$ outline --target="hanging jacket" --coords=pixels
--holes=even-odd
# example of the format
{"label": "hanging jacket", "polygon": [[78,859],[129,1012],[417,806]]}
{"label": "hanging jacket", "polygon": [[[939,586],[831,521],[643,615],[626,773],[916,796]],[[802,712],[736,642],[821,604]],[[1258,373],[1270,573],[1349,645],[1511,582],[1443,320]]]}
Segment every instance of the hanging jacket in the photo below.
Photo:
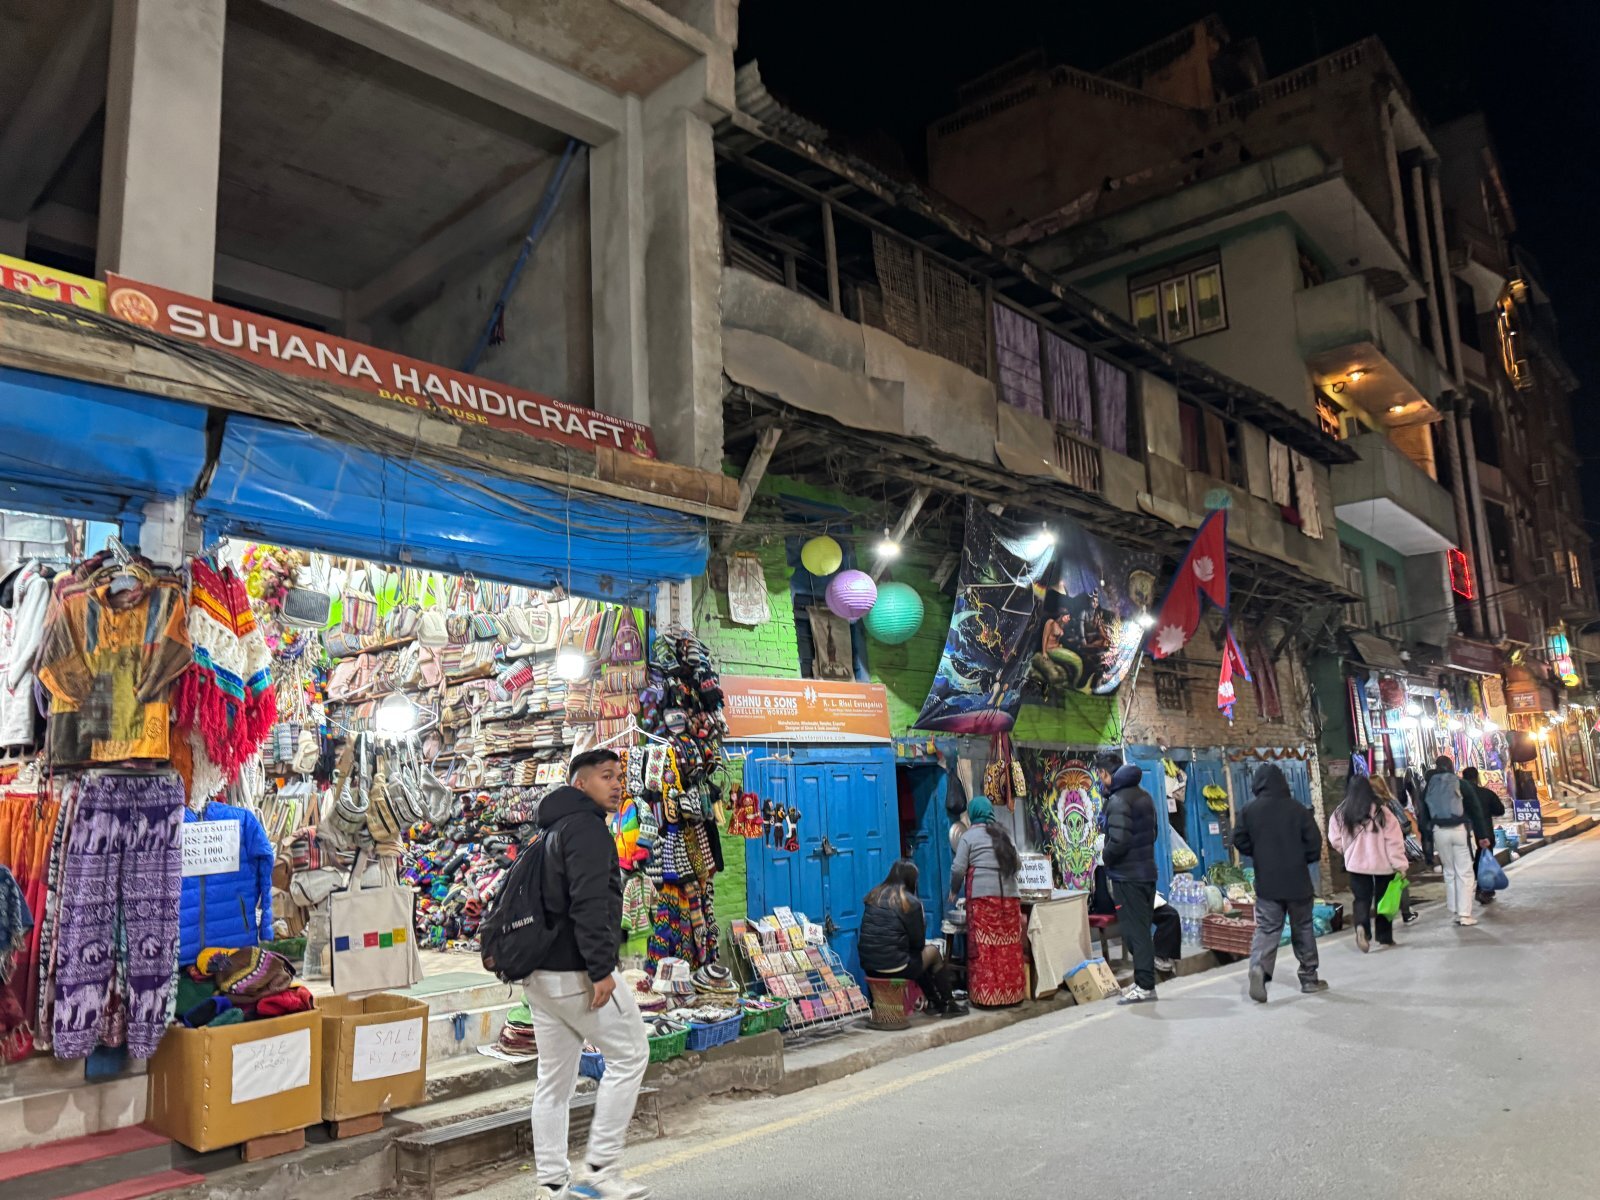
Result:
{"label": "hanging jacket", "polygon": [[864,971],[870,975],[879,975],[903,970],[909,966],[919,965],[925,942],[925,912],[919,901],[904,911],[893,905],[869,903],[865,905],[858,944],[859,957]]}
{"label": "hanging jacket", "polygon": [[37,730],[33,668],[51,592],[50,580],[34,560],[15,571],[0,590],[0,746],[33,745]]}
{"label": "hanging jacket", "polygon": [[1142,769],[1134,763],[1126,763],[1113,774],[1110,795],[1106,804],[1104,864],[1111,880],[1154,882],[1158,877],[1155,853],[1158,831],[1156,806],[1150,794],[1141,787]]}
{"label": "hanging jacket", "polygon": [[1253,800],[1239,813],[1233,835],[1234,847],[1253,859],[1256,895],[1261,899],[1285,902],[1311,899],[1314,894],[1308,865],[1320,861],[1323,837],[1311,809],[1294,799],[1281,769],[1270,762],[1257,768],[1251,780]]}
{"label": "hanging jacket", "polygon": [[275,854],[258,816],[246,809],[214,801],[207,803],[201,816],[186,807],[183,816],[186,825],[199,821],[238,821],[240,825],[239,864],[235,872],[183,878],[180,906],[180,965],[193,964],[204,947],[235,949],[254,946],[273,939],[272,876]]}

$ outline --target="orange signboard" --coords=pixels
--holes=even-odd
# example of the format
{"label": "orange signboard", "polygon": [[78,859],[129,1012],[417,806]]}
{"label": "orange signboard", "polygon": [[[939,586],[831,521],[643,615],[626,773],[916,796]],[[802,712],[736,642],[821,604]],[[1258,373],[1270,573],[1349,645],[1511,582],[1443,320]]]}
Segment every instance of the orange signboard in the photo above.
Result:
{"label": "orange signboard", "polygon": [[882,685],[807,679],[724,676],[720,677],[725,700],[723,711],[730,740],[768,740],[820,743],[890,742],[891,736],[886,690]]}
{"label": "orange signboard", "polygon": [[106,281],[108,310],[116,318],[229,354],[276,371],[364,392],[384,400],[466,424],[519,433],[592,451],[602,447],[651,458],[656,454],[652,433],[647,426],[321,332],[111,274]]}
{"label": "orange signboard", "polygon": [[0,254],[0,288],[98,312],[106,311],[106,286],[96,280]]}

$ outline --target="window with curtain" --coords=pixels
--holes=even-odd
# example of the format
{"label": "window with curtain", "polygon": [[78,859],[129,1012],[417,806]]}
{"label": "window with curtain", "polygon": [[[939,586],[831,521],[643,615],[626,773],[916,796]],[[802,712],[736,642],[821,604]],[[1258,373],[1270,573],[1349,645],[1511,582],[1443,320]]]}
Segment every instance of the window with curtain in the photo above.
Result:
{"label": "window with curtain", "polygon": [[1053,421],[1081,437],[1090,438],[1094,433],[1094,421],[1090,379],[1089,355],[1083,348],[1048,331],[1045,335],[1046,354],[1049,366],[1049,415]]}
{"label": "window with curtain", "polygon": [[[1341,560],[1344,584],[1347,590],[1365,598],[1366,588],[1362,556],[1360,551],[1348,545],[1341,544]],[[1345,605],[1344,620],[1349,627],[1364,630],[1370,627],[1371,619],[1366,600],[1362,599]]]}
{"label": "window with curtain", "polygon": [[1045,415],[1040,358],[1040,328],[1033,320],[1001,304],[992,305],[995,334],[995,345],[1001,398],[1010,405],[1041,416]]}
{"label": "window with curtain", "polygon": [[1170,342],[1179,342],[1227,328],[1227,317],[1221,264],[1217,252],[1143,273],[1130,281],[1129,308],[1131,321],[1141,333]]}
{"label": "window with curtain", "polygon": [[1095,358],[1094,365],[1097,410],[1095,424],[1097,439],[1104,448],[1123,454],[1127,453],[1128,396],[1128,377],[1126,372],[1103,359]]}

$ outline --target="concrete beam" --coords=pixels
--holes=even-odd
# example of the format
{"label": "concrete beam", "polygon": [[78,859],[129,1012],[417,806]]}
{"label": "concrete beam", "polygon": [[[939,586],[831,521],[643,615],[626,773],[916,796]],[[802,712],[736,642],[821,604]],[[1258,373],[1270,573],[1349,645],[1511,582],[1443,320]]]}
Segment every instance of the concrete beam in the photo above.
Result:
{"label": "concrete beam", "polygon": [[443,12],[419,0],[265,0],[269,5],[592,145],[607,142],[622,129],[623,99],[573,72],[536,57],[477,26]]}
{"label": "concrete beam", "polygon": [[28,223],[23,221],[0,219],[0,253],[18,257],[25,257],[28,230]]}
{"label": "concrete beam", "polygon": [[226,0],[114,0],[107,88],[105,144],[102,171],[97,260],[98,272],[114,271],[192,295],[210,298],[215,252]]}
{"label": "concrete beam", "polygon": [[[339,289],[286,272],[227,255],[217,254],[212,268],[213,288],[269,307],[286,314],[329,323],[343,319],[345,294]],[[26,226],[38,239],[72,250],[94,251],[97,229],[96,216],[52,202],[37,209]]]}
{"label": "concrete beam", "polygon": [[649,355],[646,320],[646,264],[647,232],[645,150],[641,104],[637,97],[627,97],[625,129],[622,136],[590,151],[590,256],[594,397],[598,410],[643,423],[651,423]]}
{"label": "concrete beam", "polygon": [[349,292],[348,312],[351,319],[363,320],[388,311],[423,291],[477,253],[497,249],[526,232],[547,181],[558,160],[554,159],[522,175],[413,249],[366,284]]}
{"label": "concrete beam", "polygon": [[27,92],[0,135],[0,220],[20,221],[34,207],[106,99],[107,62],[112,10],[111,0],[81,0],[62,33],[38,67]]}

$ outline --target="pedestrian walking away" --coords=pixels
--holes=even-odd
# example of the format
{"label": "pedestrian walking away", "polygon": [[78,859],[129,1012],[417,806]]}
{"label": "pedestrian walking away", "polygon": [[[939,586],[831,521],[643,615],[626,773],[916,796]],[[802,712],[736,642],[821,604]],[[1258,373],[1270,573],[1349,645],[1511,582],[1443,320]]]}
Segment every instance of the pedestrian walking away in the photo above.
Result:
{"label": "pedestrian walking away", "polygon": [[[615,1196],[643,1200],[649,1190],[622,1177],[620,1168],[625,1138],[648,1062],[646,1032],[637,1005],[618,971],[622,922],[622,886],[615,843],[605,820],[621,805],[624,779],[618,755],[602,748],[575,756],[569,767],[569,783],[543,798],[537,814],[546,839],[541,886],[551,933],[541,961],[523,983],[538,1049],[532,1128],[539,1197],[609,1200]],[[576,1086],[585,1043],[600,1049],[606,1069],[597,1089],[583,1174],[574,1177],[568,1161],[569,1110]]]}
{"label": "pedestrian walking away", "polygon": [[[1433,846],[1439,858],[1446,887],[1447,905],[1457,925],[1472,926],[1478,923],[1473,914],[1473,904],[1476,885],[1470,850],[1470,811],[1452,760],[1446,756],[1440,756],[1427,778],[1420,815],[1425,830],[1431,830]],[[1470,806],[1477,809],[1475,795]]]}
{"label": "pedestrian walking away", "polygon": [[1495,902],[1495,893],[1486,891],[1476,885],[1478,865],[1484,853],[1493,853],[1494,820],[1505,815],[1506,810],[1503,802],[1493,790],[1481,782],[1479,768],[1472,766],[1464,769],[1460,775],[1464,806],[1473,834],[1474,841],[1472,863],[1476,901],[1480,906]]}
{"label": "pedestrian walking away", "polygon": [[1155,854],[1158,828],[1155,804],[1150,794],[1141,787],[1142,769],[1113,752],[1098,754],[1095,765],[1102,790],[1107,797],[1105,808],[1105,843],[1102,857],[1117,906],[1119,928],[1134,965],[1134,982],[1118,1002],[1124,1005],[1157,1001],[1153,921],[1157,877]]}
{"label": "pedestrian walking away", "polygon": [[1328,985],[1319,978],[1319,959],[1313,924],[1313,892],[1310,867],[1321,859],[1322,839],[1315,816],[1292,796],[1282,770],[1269,762],[1257,768],[1251,782],[1253,800],[1239,815],[1232,841],[1241,854],[1253,857],[1256,875],[1256,927],[1250,950],[1249,998],[1263,1004],[1267,999],[1267,985],[1271,982],[1285,920],[1289,923],[1293,949],[1298,962],[1301,992],[1315,993],[1327,990]]}
{"label": "pedestrian walking away", "polygon": [[[1344,799],[1329,821],[1329,842],[1343,857],[1354,898],[1355,941],[1360,952],[1367,953],[1373,940],[1374,906],[1396,876],[1404,879],[1408,866],[1400,823],[1379,797],[1370,779],[1358,775],[1349,781]],[[1383,946],[1395,946],[1392,920],[1388,915],[1376,914],[1376,941]]]}
{"label": "pedestrian walking away", "polygon": [[[1395,818],[1399,826],[1406,857],[1408,875],[1410,863],[1422,861],[1423,854],[1415,820],[1410,811],[1400,802],[1388,779],[1382,776],[1370,776],[1370,784],[1377,799]],[[1408,886],[1401,894],[1400,914],[1405,924],[1412,924],[1418,918],[1411,900],[1411,890]]]}

